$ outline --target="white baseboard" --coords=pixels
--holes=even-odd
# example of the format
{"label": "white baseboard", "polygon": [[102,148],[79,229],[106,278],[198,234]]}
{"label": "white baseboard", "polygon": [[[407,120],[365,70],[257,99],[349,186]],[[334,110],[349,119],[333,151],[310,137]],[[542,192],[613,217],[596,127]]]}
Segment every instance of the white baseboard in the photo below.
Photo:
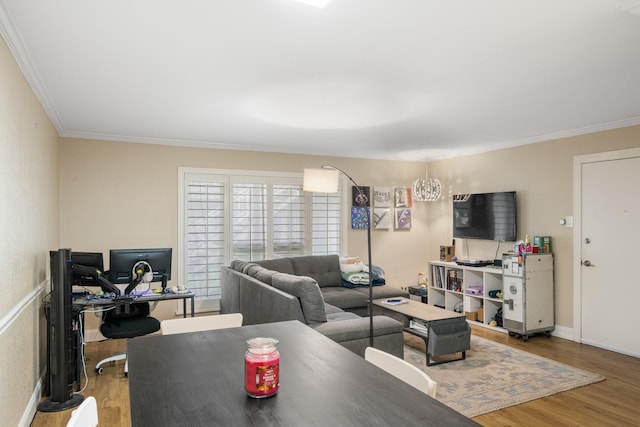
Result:
{"label": "white baseboard", "polygon": [[42,387],[44,375],[37,383],[26,407],[19,424],[20,427],[28,427],[30,426],[37,411],[37,408],[41,398],[42,392]]}
{"label": "white baseboard", "polygon": [[569,340],[573,340],[573,328],[563,326],[555,325],[555,327],[551,334],[553,336]]}

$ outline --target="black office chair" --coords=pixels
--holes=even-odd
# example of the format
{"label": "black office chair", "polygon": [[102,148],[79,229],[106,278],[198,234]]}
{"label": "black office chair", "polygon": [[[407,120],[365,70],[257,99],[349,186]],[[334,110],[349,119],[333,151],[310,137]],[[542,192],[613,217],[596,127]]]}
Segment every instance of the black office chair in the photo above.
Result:
{"label": "black office chair", "polygon": [[[148,302],[136,303],[125,302],[117,305],[114,309],[107,311],[103,314],[103,322],[100,327],[101,333],[106,337],[111,339],[130,338],[146,335],[160,330],[160,322],[156,319],[150,316],[150,307]],[[95,370],[100,375],[103,371],[102,365],[108,362],[114,362],[120,360],[126,360],[126,353],[120,353],[104,359],[97,363]],[[125,361],[124,375],[128,377],[128,363]]]}

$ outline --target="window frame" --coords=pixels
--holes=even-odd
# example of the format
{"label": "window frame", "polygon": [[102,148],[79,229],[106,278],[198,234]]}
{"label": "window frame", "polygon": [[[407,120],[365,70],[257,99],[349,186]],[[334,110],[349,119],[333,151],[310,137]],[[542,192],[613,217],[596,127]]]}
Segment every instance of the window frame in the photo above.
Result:
{"label": "window frame", "polygon": [[[231,187],[233,183],[242,182],[256,183],[262,180],[270,185],[274,183],[273,179],[278,180],[277,184],[303,184],[303,173],[293,172],[262,171],[252,170],[210,168],[178,167],[178,239],[177,256],[178,272],[177,277],[180,284],[186,284],[186,255],[187,249],[186,230],[187,226],[186,221],[187,192],[185,186],[187,182],[200,175],[204,181],[223,182],[225,187],[224,196],[224,207],[225,211],[224,226],[224,258],[223,265],[230,265],[232,254],[232,243],[230,239],[232,232],[232,221],[230,221],[231,205]],[[348,253],[347,238],[350,221],[348,205],[349,201],[347,188],[349,188],[341,176],[340,195],[340,256]],[[305,254],[310,254],[313,249],[312,236],[312,193],[304,193],[305,227]],[[219,311],[219,299],[208,297],[196,297],[196,312]],[[273,210],[272,194],[269,190],[268,202],[269,208],[268,220],[270,232],[273,233],[273,218],[271,214]],[[182,304],[177,304],[177,313],[182,315]]]}

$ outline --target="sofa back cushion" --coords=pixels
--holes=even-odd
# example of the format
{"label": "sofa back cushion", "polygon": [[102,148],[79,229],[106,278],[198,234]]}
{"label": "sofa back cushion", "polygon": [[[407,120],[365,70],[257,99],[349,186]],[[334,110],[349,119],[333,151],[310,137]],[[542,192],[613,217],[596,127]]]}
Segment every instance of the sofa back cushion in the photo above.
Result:
{"label": "sofa back cushion", "polygon": [[307,276],[315,279],[320,287],[342,286],[342,280],[338,255],[320,255],[318,256],[303,256],[290,258],[294,270],[294,274],[301,276]]}
{"label": "sofa back cushion", "polygon": [[299,299],[306,322],[307,323],[318,323],[327,321],[324,300],[317,282],[312,278],[303,276],[299,276],[283,273],[276,273],[271,276],[271,284],[273,287],[295,296]]}
{"label": "sofa back cushion", "polygon": [[296,274],[293,266],[292,261],[291,263],[292,258],[281,258],[279,259],[275,259],[255,261],[258,264],[262,266],[267,269],[283,273],[292,274]]}

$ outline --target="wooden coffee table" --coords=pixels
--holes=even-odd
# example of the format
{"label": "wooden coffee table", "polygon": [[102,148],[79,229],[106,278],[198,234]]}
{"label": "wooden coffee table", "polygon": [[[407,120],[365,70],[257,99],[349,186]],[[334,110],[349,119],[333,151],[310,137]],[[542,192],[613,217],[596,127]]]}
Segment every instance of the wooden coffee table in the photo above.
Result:
{"label": "wooden coffee table", "polygon": [[461,358],[436,362],[431,361],[428,343],[429,339],[429,334],[428,330],[431,325],[435,326],[440,322],[452,319],[465,318],[465,314],[447,310],[427,304],[404,298],[391,298],[391,300],[401,300],[405,303],[394,305],[384,303],[390,299],[379,299],[372,301],[375,306],[403,316],[407,319],[409,324],[413,321],[417,320],[426,326],[425,330],[418,329],[409,327],[405,327],[404,331],[421,338],[424,340],[426,349],[426,365],[430,366],[442,363],[446,363],[465,359],[467,348],[456,350],[454,352],[461,352]]}

